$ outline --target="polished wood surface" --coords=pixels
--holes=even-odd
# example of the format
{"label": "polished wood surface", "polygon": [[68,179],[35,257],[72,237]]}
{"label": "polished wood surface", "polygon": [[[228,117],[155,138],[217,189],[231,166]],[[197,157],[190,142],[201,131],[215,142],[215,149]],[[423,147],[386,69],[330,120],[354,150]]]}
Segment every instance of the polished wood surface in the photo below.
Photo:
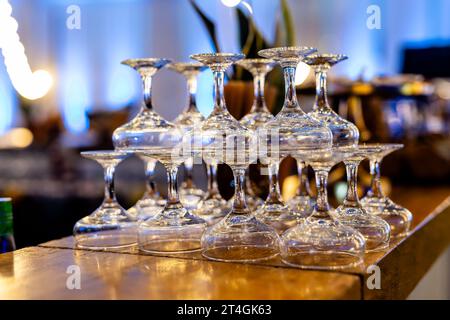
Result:
{"label": "polished wood surface", "polygon": [[[6,254],[0,256],[0,299],[341,299],[360,299],[360,280],[358,276],[337,273],[308,271],[264,266],[256,266],[195,260],[135,255],[131,254],[33,247]],[[81,275],[80,290],[67,288],[66,281],[71,274],[65,273],[70,265],[79,265]]]}
{"label": "polished wood surface", "polygon": [[[333,272],[323,272],[297,269],[285,266],[277,259],[268,262],[255,264],[224,263],[207,261],[198,254],[173,257],[163,257],[143,255],[135,248],[118,251],[97,251],[74,249],[73,237],[51,241],[36,247],[31,247],[0,255],[0,299],[192,299],[379,299],[406,298],[445,248],[450,244],[450,188],[412,188],[400,190],[393,195],[394,200],[412,210],[414,215],[413,230],[406,238],[393,242],[387,250],[366,256],[364,265],[356,269]],[[70,265],[79,266],[81,274],[81,289],[70,290],[65,285],[70,274],[66,272]],[[371,274],[366,272],[369,265],[377,265],[381,272],[381,289],[369,290],[366,283]]]}

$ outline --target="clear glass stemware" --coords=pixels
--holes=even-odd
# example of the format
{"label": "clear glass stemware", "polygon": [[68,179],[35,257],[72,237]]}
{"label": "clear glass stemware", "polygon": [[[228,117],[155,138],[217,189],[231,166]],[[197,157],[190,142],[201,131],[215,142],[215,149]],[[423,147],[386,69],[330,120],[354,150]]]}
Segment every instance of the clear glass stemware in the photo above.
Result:
{"label": "clear glass stemware", "polygon": [[[207,67],[199,63],[185,62],[168,63],[168,68],[184,76],[187,82],[187,87],[188,97],[187,106],[183,112],[175,118],[174,123],[180,127],[186,132],[192,129],[194,125],[198,124],[204,120],[203,115],[198,110],[196,101],[197,85],[197,78],[200,72],[204,71]],[[185,178],[180,189],[180,197],[181,201],[186,208],[190,210],[194,210],[198,207],[199,203],[205,196],[205,192],[195,185],[192,172],[194,163],[198,163],[192,157],[188,157],[184,163],[185,173]]]}
{"label": "clear glass stemware", "polygon": [[[283,47],[279,48],[267,49],[259,51],[259,55],[277,61],[282,66],[285,80],[285,101],[282,109],[274,118],[258,128],[259,150],[259,155],[263,163],[267,163],[272,181],[277,178],[279,164],[284,157],[294,154],[300,150],[313,150],[331,147],[332,136],[330,130],[322,123],[303,112],[298,103],[296,94],[295,81],[296,66],[307,56],[317,50],[307,47]],[[279,196],[279,191],[275,189],[272,183],[272,188],[265,206],[258,213],[258,217],[263,221],[275,227],[281,233],[296,224],[301,216],[291,212],[288,206],[284,204]]]}
{"label": "clear glass stemware", "polygon": [[190,139],[197,140],[193,145],[200,145],[202,154],[205,159],[211,159],[220,163],[227,163],[232,169],[234,174],[235,192],[232,209],[222,220],[207,229],[202,238],[202,253],[207,259],[222,261],[258,261],[272,258],[279,253],[279,238],[275,230],[256,219],[247,206],[245,196],[245,171],[249,164],[256,161],[256,139],[252,131],[244,127],[229,114],[226,107],[223,90],[224,72],[231,64],[245,57],[241,54],[218,53],[216,54],[197,54],[190,57],[210,67],[214,75],[214,108],[212,113],[202,124],[198,134]]}
{"label": "clear glass stemware", "polygon": [[370,168],[370,172],[372,177],[371,186],[365,197],[361,198],[361,204],[369,213],[377,215],[385,220],[391,226],[391,237],[396,238],[406,236],[410,228],[413,216],[409,210],[395,203],[383,193],[381,182],[380,166],[384,157],[397,150],[403,148],[403,144],[375,144],[379,151],[370,155],[369,154]]}
{"label": "clear glass stemware", "polygon": [[375,215],[370,215],[363,207],[359,201],[357,187],[357,173],[360,162],[371,155],[379,151],[376,147],[364,145],[360,145],[351,151],[351,155],[344,160],[346,166],[347,176],[347,194],[342,205],[335,210],[336,215],[340,222],[357,230],[366,238],[366,252],[384,250],[389,244],[390,234],[390,229],[389,224],[382,219]]}
{"label": "clear glass stemware", "polygon": [[[238,66],[239,65],[251,73],[253,77],[254,95],[253,103],[249,113],[243,117],[240,121],[241,124],[250,129],[255,131],[262,125],[273,118],[272,114],[268,109],[266,104],[264,95],[266,75],[271,71],[276,64],[275,61],[268,59],[244,59],[237,62]],[[246,185],[247,202],[250,209],[255,210],[259,209],[264,204],[263,200],[254,193],[248,172],[247,170]]]}
{"label": "clear glass stemware", "polygon": [[313,111],[308,113],[313,117],[327,124],[333,134],[333,147],[349,147],[357,145],[359,138],[359,130],[354,124],[340,117],[337,113],[333,111],[328,102],[327,91],[327,74],[331,67],[342,61],[348,59],[346,55],[326,54],[314,54],[305,58],[304,62],[309,65],[314,69],[316,78],[316,99],[314,105]]}
{"label": "clear glass stemware", "polygon": [[145,220],[149,218],[162,211],[166,203],[165,199],[161,196],[154,183],[155,169],[157,161],[146,157],[138,156],[143,161],[145,166],[146,188],[143,196],[137,201],[135,205],[128,209],[127,212],[132,215],[138,216],[139,220]]}
{"label": "clear glass stemware", "polygon": [[137,217],[129,214],[117,201],[114,189],[114,176],[116,166],[124,159],[129,156],[129,153],[121,151],[90,151],[81,153],[82,156],[96,161],[104,168],[105,191],[104,199],[100,207],[96,209],[93,213],[77,222],[74,227],[73,232],[77,246],[83,248],[102,250],[110,248],[121,248],[135,245],[137,241]]}
{"label": "clear glass stemware", "polygon": [[161,132],[162,137],[157,140],[166,142],[160,145],[151,146],[137,151],[141,156],[157,159],[165,166],[168,173],[168,193],[166,205],[162,211],[154,216],[140,223],[138,229],[138,243],[140,251],[156,254],[176,254],[197,251],[201,249],[200,240],[206,225],[205,221],[193,214],[183,207],[178,194],[177,179],[178,167],[185,161],[186,157],[182,145],[184,132],[172,124],[172,128]]}
{"label": "clear glass stemware", "polygon": [[195,214],[203,219],[210,225],[214,224],[229,213],[231,209],[229,202],[222,198],[218,187],[217,178],[217,162],[210,159],[208,160],[204,159],[207,165],[208,173],[208,190],[206,195],[199,203],[198,208],[193,211]]}
{"label": "clear glass stemware", "polygon": [[360,232],[341,223],[332,215],[327,196],[327,186],[328,174],[332,167],[348,157],[348,154],[337,149],[319,149],[314,152],[308,152],[300,151],[295,157],[309,163],[315,171],[317,190],[317,199],[313,213],[299,224],[289,229],[282,235],[281,252],[282,259],[286,264],[297,267],[327,270],[331,270],[355,267],[362,263],[365,249],[365,238]]}
{"label": "clear glass stemware", "polygon": [[251,130],[255,130],[262,125],[273,118],[273,114],[269,111],[265,101],[264,92],[266,75],[273,69],[276,64],[275,61],[268,59],[244,59],[237,62],[238,66],[239,65],[251,73],[253,77],[254,93],[254,98],[252,106],[249,113],[240,120],[240,123]]}
{"label": "clear glass stemware", "polygon": [[[166,125],[166,121],[157,113],[153,110],[152,95],[151,89],[153,76],[162,68],[168,64],[171,60],[156,58],[141,58],[139,59],[130,59],[122,61],[122,64],[126,65],[136,70],[141,77],[143,85],[143,101],[140,109],[138,113],[132,120],[116,129],[113,134],[113,143],[116,150],[135,150],[152,143],[158,130],[153,129]],[[139,219],[143,220],[162,210],[165,202],[156,191],[156,187],[153,178],[153,170],[156,165],[156,160],[149,158],[143,159],[145,165],[147,185],[147,190],[141,199],[132,207],[128,209],[130,214],[138,214]]]}
{"label": "clear glass stemware", "polygon": [[156,58],[142,58],[140,59],[129,59],[122,62],[122,64],[130,66],[138,72],[142,79],[144,90],[144,99],[139,112],[132,120],[116,129],[113,134],[113,144],[116,149],[134,150],[151,145],[155,145],[160,137],[160,132],[159,128],[163,126],[167,126],[168,121],[162,118],[159,114],[154,111],[152,100],[152,80],[156,72],[168,64],[171,60]]}

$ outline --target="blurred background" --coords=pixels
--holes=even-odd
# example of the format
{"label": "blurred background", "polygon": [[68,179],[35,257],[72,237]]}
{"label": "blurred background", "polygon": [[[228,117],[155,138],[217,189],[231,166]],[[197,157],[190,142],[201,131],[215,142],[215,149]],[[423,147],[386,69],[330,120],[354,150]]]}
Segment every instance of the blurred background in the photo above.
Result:
{"label": "blurred background", "polygon": [[[301,45],[316,47],[322,52],[347,54],[350,59],[334,68],[330,76],[329,92],[333,108],[342,116],[355,122],[361,133],[361,141],[398,142],[406,144],[405,149],[387,158],[383,163],[383,183],[388,193],[399,186],[406,190],[410,187],[450,186],[450,1],[446,0],[339,0],[252,0],[0,0],[0,44],[3,56],[0,60],[0,195],[13,197],[15,239],[19,248],[71,234],[72,225],[80,218],[92,212],[101,202],[103,189],[102,171],[100,166],[79,156],[80,150],[112,148],[111,135],[114,129],[133,117],[138,110],[141,97],[140,79],[133,70],[120,64],[123,59],[141,57],[163,57],[186,62],[190,54],[215,51],[243,52],[252,57],[260,46]],[[173,72],[163,70],[156,75],[153,85],[155,109],[168,120],[173,120],[185,107],[187,93],[184,78]],[[144,165],[133,156],[118,166],[116,185],[119,201],[126,209],[144,193]],[[236,118],[242,117],[250,107],[253,93],[249,75],[235,69],[228,74],[226,96],[229,109]],[[296,79],[301,106],[306,112],[312,108],[315,93],[313,75],[307,67],[300,66]],[[212,74],[207,70],[199,77],[198,108],[206,116],[212,111]],[[274,114],[281,108],[283,89],[279,68],[269,76],[268,103]],[[298,183],[294,161],[286,159],[281,170],[283,197],[292,197]],[[330,192],[335,203],[345,196],[345,170],[338,166],[331,176]],[[231,173],[223,166],[219,175],[221,190],[226,198],[232,197]],[[368,166],[366,162],[360,171],[361,195],[370,183]],[[165,192],[165,171],[158,167],[159,191]],[[206,185],[204,170],[197,168],[195,179],[204,189]],[[255,35],[249,48],[246,44],[252,31]],[[256,190],[264,197],[264,187]]]}

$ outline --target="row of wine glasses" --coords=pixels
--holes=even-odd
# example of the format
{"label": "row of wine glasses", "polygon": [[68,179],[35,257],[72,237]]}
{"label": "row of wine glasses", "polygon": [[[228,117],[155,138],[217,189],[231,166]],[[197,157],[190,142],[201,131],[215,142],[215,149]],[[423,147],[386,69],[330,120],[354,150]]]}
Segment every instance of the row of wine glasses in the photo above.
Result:
{"label": "row of wine glasses", "polygon": [[[403,236],[408,232],[412,217],[409,211],[395,204],[382,194],[380,180],[380,163],[383,157],[402,146],[386,144],[360,145],[358,129],[354,125],[338,116],[328,104],[326,90],[327,71],[334,65],[346,59],[344,55],[317,54],[315,48],[301,47],[284,47],[262,50],[258,53],[266,59],[245,59],[242,54],[220,53],[197,54],[190,56],[199,63],[172,63],[165,59],[133,59],[122,62],[137,70],[144,83],[144,101],[140,111],[134,119],[116,130],[113,136],[115,151],[86,152],[81,155],[98,161],[105,169],[105,202],[92,214],[75,224],[74,233],[78,246],[97,249],[131,246],[137,243],[140,250],[155,254],[175,254],[201,250],[203,256],[211,260],[251,262],[270,259],[280,254],[283,261],[292,266],[325,269],[350,267],[361,263],[364,253],[384,249],[389,245],[390,236]],[[148,190],[132,209],[125,211],[116,201],[113,187],[114,167],[131,153],[139,155],[147,164],[147,178],[152,179],[155,161],[160,161],[168,170],[168,196],[165,204],[160,198],[150,180]],[[151,95],[151,81],[154,74],[165,65],[187,77],[189,98],[186,110],[172,123],[165,120],[153,110]],[[224,82],[225,70],[235,62],[253,74],[256,97],[250,113],[239,122],[227,110],[224,96]],[[278,182],[278,169],[280,161],[288,155],[297,159],[300,177],[304,177],[307,166],[314,168],[317,190],[317,199],[312,199],[305,177],[296,197],[287,203],[281,199]],[[298,104],[294,80],[297,64],[302,61],[310,65],[316,73],[317,94],[313,112],[306,114]],[[268,170],[270,186],[267,200],[253,211],[246,202],[254,196],[246,194],[246,169],[257,160]],[[267,109],[264,99],[264,81],[266,74],[278,63],[283,69],[285,84],[285,102],[280,112],[274,117]],[[212,70],[214,77],[214,109],[205,120],[195,106],[195,77],[207,66]],[[348,191],[343,204],[335,210],[330,208],[327,198],[327,182],[329,169],[343,161],[347,169]],[[231,208],[218,192],[216,177],[217,166],[223,162],[233,169],[235,190]],[[360,162],[367,158],[371,162],[372,188],[360,203],[357,193],[357,169]],[[194,186],[191,172],[192,166],[203,158],[208,168],[209,189],[206,194]],[[177,169],[184,162],[188,176],[179,194],[177,184]]]}

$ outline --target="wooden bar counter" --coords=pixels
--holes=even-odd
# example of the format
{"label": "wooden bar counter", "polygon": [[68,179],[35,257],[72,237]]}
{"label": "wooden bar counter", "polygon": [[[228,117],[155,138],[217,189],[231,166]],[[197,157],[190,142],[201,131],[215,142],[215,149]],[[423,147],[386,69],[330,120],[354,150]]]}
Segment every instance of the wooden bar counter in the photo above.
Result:
{"label": "wooden bar counter", "polygon": [[[143,255],[135,248],[119,251],[97,251],[74,249],[73,237],[69,237],[0,255],[0,299],[403,299],[407,297],[439,256],[450,245],[450,187],[431,188],[405,188],[394,190],[393,199],[413,212],[414,219],[411,233],[405,238],[392,243],[387,250],[366,256],[364,265],[357,269],[329,272],[296,269],[283,265],[279,259],[257,264],[226,263],[207,261],[199,254],[171,257]],[[376,265],[380,268],[381,288],[370,290],[366,284],[372,273],[366,273],[369,265]],[[80,271],[80,289],[75,289],[72,274]]]}

